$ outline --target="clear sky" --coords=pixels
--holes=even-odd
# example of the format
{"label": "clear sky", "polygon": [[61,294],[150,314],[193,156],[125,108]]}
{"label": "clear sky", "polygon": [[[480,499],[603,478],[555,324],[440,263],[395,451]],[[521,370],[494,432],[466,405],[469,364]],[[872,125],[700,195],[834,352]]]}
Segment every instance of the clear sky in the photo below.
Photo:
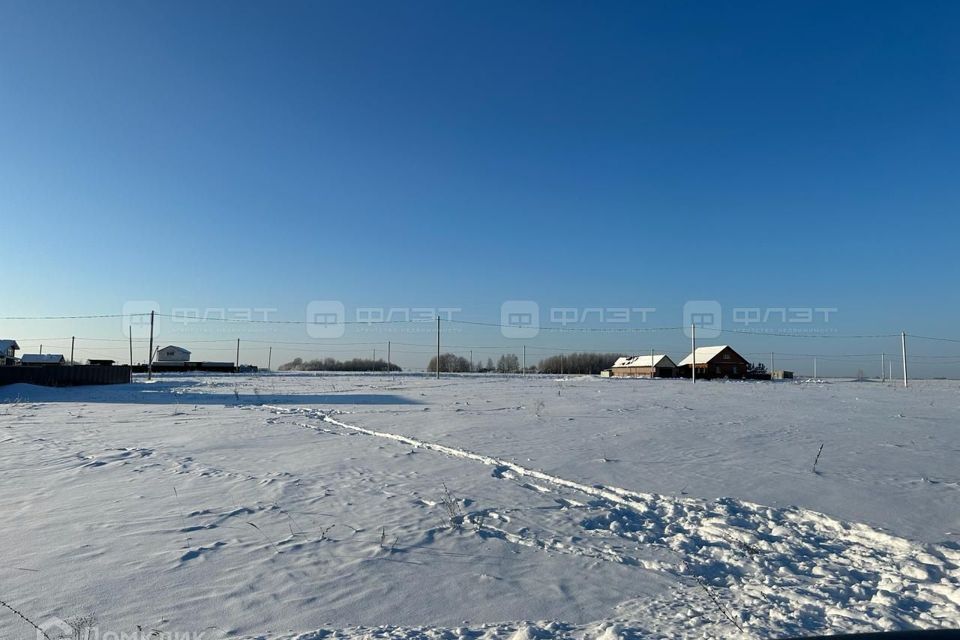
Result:
{"label": "clear sky", "polygon": [[[158,2],[86,3],[14,1],[0,4],[0,213],[4,226],[2,316],[117,314],[130,301],[156,301],[165,313],[174,309],[271,308],[271,318],[302,320],[310,300],[342,301],[349,321],[357,308],[455,308],[457,318],[499,323],[504,300],[535,300],[548,325],[550,308],[656,308],[646,326],[679,326],[687,300],[717,300],[728,328],[736,309],[835,309],[828,322],[800,328],[846,334],[911,333],[959,338],[956,247],[960,222],[960,2],[669,2]],[[760,339],[736,335],[722,339],[749,351],[860,353],[896,350],[898,341]],[[74,336],[123,339],[119,321],[0,321],[0,334],[28,338]],[[646,336],[601,338],[586,332],[537,338],[545,345],[646,349]],[[960,373],[960,343],[924,343],[921,354],[958,356],[927,371],[930,375]],[[463,342],[511,345],[495,330],[463,327]],[[272,330],[266,340],[310,341],[301,327]],[[670,336],[669,353],[682,357],[686,338]],[[204,326],[222,340],[240,332]],[[768,320],[763,330],[792,329]]]}

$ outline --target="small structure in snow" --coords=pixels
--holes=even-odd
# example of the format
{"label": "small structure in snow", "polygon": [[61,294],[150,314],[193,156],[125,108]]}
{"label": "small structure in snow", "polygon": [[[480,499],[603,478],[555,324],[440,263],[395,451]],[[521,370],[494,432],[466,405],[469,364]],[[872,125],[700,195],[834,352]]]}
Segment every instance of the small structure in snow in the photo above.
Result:
{"label": "small structure in snow", "polygon": [[190,359],[191,352],[183,348],[173,345],[169,345],[163,348],[157,350],[156,362],[175,362],[179,363],[184,362],[188,362]]}
{"label": "small structure in snow", "polygon": [[31,366],[46,365],[61,365],[65,364],[65,357],[61,354],[25,354],[20,358],[21,365]]}
{"label": "small structure in snow", "polygon": [[787,370],[774,370],[771,375],[771,379],[777,380],[794,379],[794,372]]}
{"label": "small structure in snow", "polygon": [[749,363],[728,345],[699,347],[678,364],[680,375],[684,377],[691,377],[695,359],[697,378],[744,378],[747,373]]}
{"label": "small structure in snow", "polygon": [[16,351],[20,349],[19,345],[15,340],[9,339],[0,339],[0,366],[11,366],[16,364]]}
{"label": "small structure in snow", "polygon": [[655,355],[624,356],[619,358],[609,370],[609,377],[676,377],[677,365],[666,355]]}

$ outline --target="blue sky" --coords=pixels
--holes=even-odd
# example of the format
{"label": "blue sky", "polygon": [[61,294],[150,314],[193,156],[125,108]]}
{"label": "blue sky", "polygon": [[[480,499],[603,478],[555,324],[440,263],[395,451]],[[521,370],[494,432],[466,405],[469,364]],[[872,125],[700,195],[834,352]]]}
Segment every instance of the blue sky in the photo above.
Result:
{"label": "blue sky", "polygon": [[[688,300],[719,300],[728,321],[733,308],[837,308],[828,329],[839,334],[899,332],[957,337],[956,246],[960,155],[960,5],[950,2],[671,3],[443,2],[176,3],[3,3],[0,9],[0,212],[9,236],[0,263],[6,286],[0,316],[119,313],[126,301],[156,300],[163,308],[274,308],[276,318],[301,319],[310,300],[342,300],[349,315],[358,307],[460,308],[460,318],[498,322],[504,300],[535,300],[542,308],[656,307],[650,325],[679,325]],[[115,321],[45,324],[4,320],[0,333],[33,337],[73,335],[122,339]],[[744,349],[857,353],[881,349],[858,341],[765,340],[743,337]],[[644,348],[644,337],[609,343],[588,334],[564,335],[560,346]],[[470,343],[501,344],[499,332],[463,328]],[[272,331],[271,339],[307,340],[301,328]],[[929,354],[960,353],[960,348],[927,344]],[[682,351],[680,334],[669,345]]]}

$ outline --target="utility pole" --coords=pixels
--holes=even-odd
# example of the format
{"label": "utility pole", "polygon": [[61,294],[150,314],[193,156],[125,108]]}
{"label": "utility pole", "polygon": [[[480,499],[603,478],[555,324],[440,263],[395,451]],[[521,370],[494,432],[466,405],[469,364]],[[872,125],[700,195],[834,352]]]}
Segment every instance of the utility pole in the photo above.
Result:
{"label": "utility pole", "polygon": [[813,373],[814,380],[818,380],[817,373],[817,358],[815,357],[814,356],[813,361],[814,375]]}
{"label": "utility pole", "polygon": [[389,374],[392,370],[391,349],[391,343],[392,342],[388,341],[387,350],[387,371]]}
{"label": "utility pole", "polygon": [[268,365],[267,370],[270,371],[272,370],[271,363],[272,365],[272,346],[270,346],[268,352]]}
{"label": "utility pole", "polygon": [[888,360],[887,364],[888,366],[888,377],[892,382],[892,360]]}
{"label": "utility pole", "polygon": [[560,375],[563,375],[563,363],[564,365],[563,357],[563,353],[560,353]]}
{"label": "utility pole", "polygon": [[773,373],[775,369],[775,356],[774,352],[771,352],[771,368],[770,372],[771,376],[771,380],[773,377]]}
{"label": "utility pole", "polygon": [[128,332],[129,340],[129,356],[130,366],[133,367],[133,355],[132,332],[132,325],[128,326],[129,334]]}
{"label": "utility pole", "polygon": [[75,364],[74,361],[74,353],[75,337],[74,335],[71,339],[71,354],[70,363],[71,365]]}
{"label": "utility pole", "polygon": [[150,333],[149,348],[148,371],[148,381],[152,379],[152,367],[153,353],[154,331],[154,320],[155,312],[152,310],[150,314]]}
{"label": "utility pole", "polygon": [[42,355],[42,352],[43,346],[41,343],[39,346],[39,354]]}
{"label": "utility pole", "polygon": [[651,347],[650,354],[650,378],[653,379],[655,374],[654,353],[654,349],[655,348]]}
{"label": "utility pole", "polygon": [[696,335],[695,331],[696,327],[695,323],[691,323],[691,345],[692,367],[691,371],[692,373],[692,383],[696,383]]}
{"label": "utility pole", "polygon": [[906,334],[902,330],[901,335],[902,356],[903,380],[903,384],[905,388],[908,386],[908,376],[906,348]]}
{"label": "utility pole", "polygon": [[885,354],[881,352],[881,382],[885,382],[886,369],[885,362]]}
{"label": "utility pole", "polygon": [[526,348],[524,344],[522,347],[522,372],[521,370],[522,375],[525,375],[526,373],[525,356],[526,358]]}
{"label": "utility pole", "polygon": [[473,360],[473,351],[471,348],[470,353],[470,369],[472,373],[474,371]]}
{"label": "utility pole", "polygon": [[239,370],[240,350],[240,340],[238,337],[237,341],[236,358],[236,366],[237,370]]}
{"label": "utility pole", "polygon": [[439,314],[437,317],[437,351],[436,374],[436,378],[439,379],[440,377],[441,359],[441,320]]}

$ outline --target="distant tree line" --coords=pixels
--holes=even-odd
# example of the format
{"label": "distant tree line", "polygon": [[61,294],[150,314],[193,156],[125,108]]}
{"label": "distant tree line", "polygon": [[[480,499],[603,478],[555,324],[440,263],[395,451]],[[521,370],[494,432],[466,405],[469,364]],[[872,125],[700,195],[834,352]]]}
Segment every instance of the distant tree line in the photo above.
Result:
{"label": "distant tree line", "polygon": [[[480,361],[472,363],[467,359],[452,353],[445,353],[440,355],[440,371],[455,373],[486,373],[490,372],[507,373],[513,373],[520,372],[520,363],[518,357],[514,354],[503,354],[495,364],[491,357],[487,359],[486,366]],[[433,356],[428,363],[427,371],[432,372],[437,372],[437,356]],[[536,367],[529,367],[527,371],[534,372]]]}
{"label": "distant tree line", "polygon": [[[565,373],[578,374],[598,374],[604,369],[610,368],[620,355],[616,354],[590,353],[573,353],[545,358],[537,365],[529,365],[525,372],[553,374]],[[472,363],[467,359],[452,353],[440,354],[440,371],[454,373],[485,373],[489,372],[504,373],[520,373],[522,366],[517,354],[504,354],[495,362],[489,357],[485,366],[480,362]],[[429,372],[437,372],[437,356],[433,356],[426,367]]]}
{"label": "distant tree line", "polygon": [[[340,361],[333,358],[315,359],[306,361],[299,357],[279,367],[279,371],[388,371],[388,363],[381,359],[376,360],[357,358],[345,361]],[[389,371],[396,372],[403,371],[397,364],[389,363]]]}
{"label": "distant tree line", "polygon": [[620,356],[620,354],[608,353],[593,353],[583,352],[551,356],[541,360],[537,368],[540,373],[553,374],[587,374],[594,375],[599,374],[602,370],[610,368]]}

